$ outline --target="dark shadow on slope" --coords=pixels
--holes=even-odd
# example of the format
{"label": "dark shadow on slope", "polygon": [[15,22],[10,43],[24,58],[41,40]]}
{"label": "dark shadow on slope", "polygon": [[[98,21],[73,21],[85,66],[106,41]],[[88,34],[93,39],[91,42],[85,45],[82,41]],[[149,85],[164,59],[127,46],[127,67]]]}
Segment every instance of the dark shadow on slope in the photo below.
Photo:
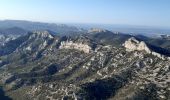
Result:
{"label": "dark shadow on slope", "polygon": [[58,70],[59,66],[54,64],[49,65],[47,68],[46,68],[39,71],[32,72],[20,74],[14,75],[5,81],[6,84],[8,84],[12,82],[15,82],[16,83],[13,87],[12,89],[16,89],[24,85],[32,85],[41,80],[38,80],[39,77],[43,77],[48,80],[48,79],[47,77],[52,75],[56,73],[57,71],[58,73]]}
{"label": "dark shadow on slope", "polygon": [[0,88],[0,100],[13,100],[7,96],[5,96],[5,93],[1,87]]}
{"label": "dark shadow on slope", "polygon": [[164,55],[170,57],[170,51],[166,49],[159,47],[153,45],[147,44],[151,50],[152,50],[162,55]]}
{"label": "dark shadow on slope", "polygon": [[[136,39],[140,41],[144,41],[151,50],[158,53],[162,55],[169,56],[170,56],[170,51],[165,48],[160,47],[164,44],[158,43],[156,42],[161,42],[160,39],[154,39],[146,37],[141,35],[138,35],[134,37],[136,38]],[[168,43],[170,42],[166,40],[167,44]],[[154,40],[154,42],[151,41]]]}
{"label": "dark shadow on slope", "polygon": [[133,74],[131,70],[126,70],[128,71],[123,72],[119,75],[117,76],[116,74],[114,77],[106,79],[100,80],[96,80],[96,81],[91,83],[87,83],[83,85],[82,86],[83,91],[85,91],[84,94],[85,92],[84,98],[87,100],[105,100],[111,97],[112,96],[114,96],[116,92],[126,84],[131,78],[132,74]]}
{"label": "dark shadow on slope", "polygon": [[121,46],[128,38],[133,37],[131,35],[119,33],[115,33],[110,31],[106,31],[104,32],[100,32],[87,34],[91,39],[99,43],[104,44],[115,46]]}
{"label": "dark shadow on slope", "polygon": [[157,89],[156,84],[150,83],[146,85],[144,90],[141,90],[137,92],[135,96],[130,99],[132,100],[159,100],[157,98],[158,96],[156,91]]}
{"label": "dark shadow on slope", "polygon": [[26,36],[22,36],[14,40],[12,40],[6,43],[4,46],[0,47],[0,56],[7,55],[11,53],[16,50],[16,48],[20,46],[24,41],[28,39],[28,35],[24,35]]}

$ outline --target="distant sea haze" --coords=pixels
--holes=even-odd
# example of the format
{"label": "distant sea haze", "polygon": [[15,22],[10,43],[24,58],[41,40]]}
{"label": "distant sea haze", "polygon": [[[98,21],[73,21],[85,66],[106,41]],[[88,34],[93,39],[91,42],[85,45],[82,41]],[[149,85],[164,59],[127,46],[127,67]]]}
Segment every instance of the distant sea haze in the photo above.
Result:
{"label": "distant sea haze", "polygon": [[73,23],[75,24],[69,24],[67,25],[71,25],[81,28],[89,29],[92,28],[101,28],[109,30],[115,32],[129,33],[129,34],[133,33],[131,34],[141,34],[151,36],[149,35],[153,36],[163,34],[169,34],[170,36],[170,28],[164,27],[145,26],[133,25],[128,25],[112,24],[77,24]]}
{"label": "distant sea haze", "polygon": [[142,34],[146,36],[151,36],[151,37],[155,36],[159,36],[161,34],[169,34],[170,36],[170,28],[157,27],[145,26],[129,25],[111,24],[88,24],[70,23],[60,24],[37,22],[28,21],[20,20],[1,20],[0,23],[0,30],[4,28],[11,28],[16,27],[24,29],[25,31],[40,30],[48,30],[57,33],[61,33],[65,34],[69,32],[76,32],[80,30],[78,29],[82,29],[89,30],[91,28],[99,28],[106,29],[110,31],[116,32],[120,32],[130,34]]}

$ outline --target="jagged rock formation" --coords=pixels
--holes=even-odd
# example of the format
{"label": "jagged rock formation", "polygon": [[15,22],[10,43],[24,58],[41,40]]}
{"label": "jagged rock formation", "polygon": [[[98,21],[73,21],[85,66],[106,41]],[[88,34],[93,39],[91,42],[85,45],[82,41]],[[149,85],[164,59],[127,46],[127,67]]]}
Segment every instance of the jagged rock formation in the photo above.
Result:
{"label": "jagged rock formation", "polygon": [[78,43],[73,43],[73,41],[64,41],[60,43],[62,44],[58,47],[61,49],[64,49],[62,48],[67,49],[74,49],[85,52],[86,53],[90,53],[92,50],[92,48],[86,44]]}
{"label": "jagged rock formation", "polygon": [[[43,38],[52,38],[50,39],[54,38],[48,31],[34,31],[32,37]],[[30,38],[31,38],[31,37],[30,36]]]}
{"label": "jagged rock formation", "polygon": [[53,40],[54,37],[47,31],[41,31],[43,32],[39,31],[34,31],[36,32],[30,33],[28,35],[28,39],[19,46],[15,51],[16,52],[27,51],[31,51],[31,52],[35,51],[35,52],[45,49],[45,48],[48,44],[49,42]]}
{"label": "jagged rock formation", "polygon": [[[123,45],[126,49],[128,51],[135,51],[136,50],[141,51],[145,51],[149,54],[151,54],[158,57],[162,59],[165,59],[166,55],[163,55],[157,52],[152,50],[149,46],[150,45],[148,45],[143,41],[139,41],[133,37],[131,38],[130,38],[126,41],[125,42]],[[167,58],[169,59],[168,56]]]}
{"label": "jagged rock formation", "polygon": [[88,29],[88,33],[98,33],[104,32],[108,31],[103,29],[97,28],[93,28],[89,30]]}
{"label": "jagged rock formation", "polygon": [[4,44],[19,37],[18,35],[6,35],[0,34],[0,46],[6,45]]}
{"label": "jagged rock formation", "polygon": [[27,31],[22,29],[23,28],[15,27],[6,28],[2,27],[4,28],[0,28],[0,46],[2,46],[6,43],[19,37],[20,36],[26,35]]}
{"label": "jagged rock formation", "polygon": [[127,51],[135,51],[133,50],[146,51],[147,53],[151,53],[151,51],[145,43],[146,42],[141,41],[141,42],[137,40],[133,37],[131,38],[124,42],[126,43],[123,44]]}

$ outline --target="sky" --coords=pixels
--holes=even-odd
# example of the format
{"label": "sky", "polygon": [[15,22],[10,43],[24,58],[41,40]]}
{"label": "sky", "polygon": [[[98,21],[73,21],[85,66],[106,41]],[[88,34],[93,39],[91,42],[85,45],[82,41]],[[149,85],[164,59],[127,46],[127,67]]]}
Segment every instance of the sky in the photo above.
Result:
{"label": "sky", "polygon": [[106,24],[111,24],[140,25],[151,26],[166,27],[170,27],[170,0],[0,0],[0,20],[10,19],[17,20],[22,20],[39,21],[43,22],[64,23],[85,23]]}

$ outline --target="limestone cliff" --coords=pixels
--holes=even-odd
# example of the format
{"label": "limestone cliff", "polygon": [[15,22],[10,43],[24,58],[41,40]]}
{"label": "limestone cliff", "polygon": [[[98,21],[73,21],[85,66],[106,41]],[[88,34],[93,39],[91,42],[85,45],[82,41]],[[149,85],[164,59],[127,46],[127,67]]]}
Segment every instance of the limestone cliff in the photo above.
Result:
{"label": "limestone cliff", "polygon": [[81,43],[77,43],[72,41],[62,41],[60,47],[59,45],[59,49],[64,49],[62,48],[67,49],[74,49],[85,52],[85,53],[89,53],[93,50],[92,49],[89,45]]}
{"label": "limestone cliff", "polygon": [[123,45],[126,49],[126,51],[133,51],[137,50],[138,51],[144,51],[148,53],[149,54],[151,54],[158,57],[162,59],[165,59],[166,55],[161,54],[156,51],[152,50],[144,41],[140,41],[136,39],[133,37],[131,38],[130,38],[126,41],[125,42]]}
{"label": "limestone cliff", "polygon": [[146,51],[147,53],[151,53],[151,51],[145,43],[146,42],[141,41],[141,42],[137,40],[133,37],[131,38],[126,41],[125,40],[124,47],[125,47],[127,51],[135,51],[133,50]]}
{"label": "limestone cliff", "polygon": [[90,28],[92,29],[88,30],[88,33],[98,33],[104,32],[108,31],[103,29],[97,28]]}

